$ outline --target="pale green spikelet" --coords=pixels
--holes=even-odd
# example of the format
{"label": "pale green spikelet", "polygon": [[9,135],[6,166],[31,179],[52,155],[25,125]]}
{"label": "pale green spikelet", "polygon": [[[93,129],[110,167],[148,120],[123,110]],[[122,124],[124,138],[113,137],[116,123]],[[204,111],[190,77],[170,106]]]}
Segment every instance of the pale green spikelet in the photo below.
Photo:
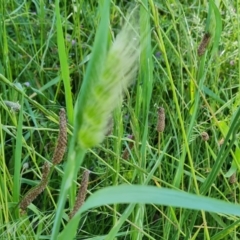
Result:
{"label": "pale green spikelet", "polygon": [[99,63],[99,68],[103,69],[96,69],[97,75],[88,90],[89,92],[88,97],[83,106],[81,106],[81,123],[78,135],[78,142],[83,149],[86,149],[94,146],[100,143],[104,139],[108,124],[108,121],[111,116],[111,113],[121,100],[123,92],[134,79],[138,68],[139,48],[139,37],[135,27],[133,27],[128,23],[123,28],[116,38],[107,54],[106,58],[103,63]]}

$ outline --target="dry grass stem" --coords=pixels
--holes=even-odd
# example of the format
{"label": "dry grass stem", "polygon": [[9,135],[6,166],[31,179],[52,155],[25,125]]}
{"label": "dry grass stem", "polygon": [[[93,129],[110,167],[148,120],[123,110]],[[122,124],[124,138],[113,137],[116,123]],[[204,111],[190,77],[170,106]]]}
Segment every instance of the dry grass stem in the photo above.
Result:
{"label": "dry grass stem", "polygon": [[57,143],[57,145],[55,149],[52,161],[53,165],[55,165],[59,164],[62,160],[66,149],[67,143],[67,123],[65,110],[62,108],[60,111],[59,115],[59,119],[60,129],[58,138]]}
{"label": "dry grass stem", "polygon": [[84,203],[87,191],[88,184],[90,171],[89,170],[85,170],[83,173],[81,184],[81,186],[78,192],[78,193],[77,197],[76,202],[73,209],[70,213],[69,215],[69,219],[71,219],[73,217],[83,204]]}

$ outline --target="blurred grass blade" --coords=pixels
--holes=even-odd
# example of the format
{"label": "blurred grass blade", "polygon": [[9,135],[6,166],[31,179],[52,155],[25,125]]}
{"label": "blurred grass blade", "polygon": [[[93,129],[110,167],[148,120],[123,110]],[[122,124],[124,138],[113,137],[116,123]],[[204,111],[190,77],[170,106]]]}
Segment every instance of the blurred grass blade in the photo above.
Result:
{"label": "blurred grass blade", "polygon": [[209,29],[210,33],[214,33],[214,38],[212,39],[213,45],[211,54],[213,57],[213,55],[218,49],[219,44],[222,30],[222,22],[221,15],[218,8],[215,4],[213,0],[210,0],[209,2],[209,6],[211,13],[213,12],[214,14],[211,14],[211,18],[213,18],[210,22],[208,28],[209,26]]}
{"label": "blurred grass blade", "polygon": [[[78,131],[80,127],[81,121],[79,113],[83,103],[88,99],[88,92],[86,92],[89,84],[94,84],[92,78],[94,74],[98,74],[98,70],[103,59],[105,59],[107,49],[108,37],[109,16],[110,2],[109,0],[106,0],[103,5],[101,9],[101,21],[97,31],[95,39],[92,53],[91,57],[84,80],[79,97],[74,109],[75,117],[73,137],[72,137],[69,149],[68,160],[65,168],[64,175],[61,186],[60,195],[58,201],[57,209],[53,228],[51,238],[51,240],[55,240],[58,234],[63,213],[67,196],[68,191],[71,185],[73,185],[70,197],[70,206],[72,206],[75,199],[74,191],[76,186],[73,183],[73,179],[76,178],[77,173],[83,160],[85,154],[85,150],[79,149],[77,141]],[[59,2],[57,1],[56,7],[58,6]]]}
{"label": "blurred grass blade", "polygon": [[[140,57],[139,82],[143,83],[142,85],[138,83],[137,95],[138,101],[137,105],[141,103],[142,106],[139,119],[141,123],[140,124],[140,133],[139,133],[142,143],[140,152],[141,150],[139,161],[139,166],[144,169],[146,168],[147,153],[146,148],[148,139],[149,127],[149,121],[148,123],[150,104],[152,95],[153,81],[153,70],[152,55],[151,38],[150,15],[149,5],[147,0],[143,0],[140,9],[140,46],[141,52]],[[137,216],[133,221],[141,230],[143,227],[145,209],[144,205],[140,205],[138,204],[135,208],[135,213],[132,215]],[[133,231],[132,239],[142,239],[142,233],[138,231]],[[144,172],[138,171],[139,181],[140,184],[144,184],[145,176]]]}
{"label": "blurred grass blade", "polygon": [[68,60],[67,54],[65,46],[64,34],[63,33],[62,24],[59,6],[59,0],[55,0],[55,10],[56,16],[57,22],[56,20],[57,30],[57,34],[58,52],[60,61],[62,80],[63,78],[64,88],[65,97],[67,112],[68,120],[70,124],[73,124],[73,103],[71,90],[70,79],[69,69]]}
{"label": "blurred grass blade", "polygon": [[230,236],[231,232],[232,234],[233,232],[236,228],[240,226],[240,220],[238,220],[234,222],[226,227],[215,235],[211,237],[211,240],[217,240],[224,239],[228,239],[227,235],[228,236]]}
{"label": "blurred grass blade", "polygon": [[122,203],[156,204],[160,205],[176,207],[191,209],[196,210],[201,210],[218,213],[226,214],[230,214],[240,216],[240,205],[229,203],[222,201],[206,197],[196,195],[171,189],[159,188],[151,186],[123,185],[120,186],[108,187],[98,191],[89,197],[85,203],[76,215],[72,219],[67,225],[60,235],[57,240],[74,239],[77,230],[80,217],[81,213],[93,208],[99,207],[103,205]]}
{"label": "blurred grass blade", "polygon": [[[86,73],[83,84],[75,110],[76,114],[75,123],[75,129],[77,133],[76,139],[77,143],[81,148],[86,149],[93,147],[101,143],[105,137],[109,119],[113,110],[114,110],[121,101],[123,92],[135,78],[138,67],[139,40],[137,32],[138,30],[136,24],[131,24],[128,19],[121,31],[117,35],[106,56],[106,51],[107,39],[105,39],[105,43],[103,43],[104,40],[101,34],[101,39],[96,38],[97,49],[94,46],[92,58]],[[105,35],[107,36],[106,28],[105,30]]]}

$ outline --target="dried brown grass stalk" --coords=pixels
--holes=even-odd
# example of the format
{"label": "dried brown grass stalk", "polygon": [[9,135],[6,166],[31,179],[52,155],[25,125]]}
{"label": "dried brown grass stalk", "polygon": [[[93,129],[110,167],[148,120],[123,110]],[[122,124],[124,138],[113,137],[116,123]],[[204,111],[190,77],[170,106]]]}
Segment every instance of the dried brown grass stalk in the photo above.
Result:
{"label": "dried brown grass stalk", "polygon": [[159,107],[158,110],[158,115],[157,130],[159,132],[163,132],[165,128],[165,111],[163,107]]}
{"label": "dried brown grass stalk", "polygon": [[90,171],[89,170],[85,170],[83,173],[81,184],[81,188],[80,186],[77,197],[76,202],[73,209],[70,213],[69,215],[69,219],[71,219],[81,207],[83,204],[84,203],[87,191],[88,184]]}
{"label": "dried brown grass stalk", "polygon": [[59,164],[62,160],[66,149],[67,143],[67,123],[65,110],[62,108],[60,111],[59,115],[59,119],[60,129],[58,138],[57,143],[57,145],[55,149],[52,161],[53,165],[55,165]]}
{"label": "dried brown grass stalk", "polygon": [[211,37],[212,36],[208,33],[205,33],[199,46],[198,51],[198,56],[202,56],[205,52],[210,41]]}
{"label": "dried brown grass stalk", "polygon": [[26,209],[33,200],[37,198],[37,196],[43,192],[47,185],[48,181],[48,177],[50,170],[50,165],[46,162],[45,162],[43,167],[42,174],[42,179],[39,185],[31,189],[24,197],[20,203],[20,209],[23,211],[27,210]]}

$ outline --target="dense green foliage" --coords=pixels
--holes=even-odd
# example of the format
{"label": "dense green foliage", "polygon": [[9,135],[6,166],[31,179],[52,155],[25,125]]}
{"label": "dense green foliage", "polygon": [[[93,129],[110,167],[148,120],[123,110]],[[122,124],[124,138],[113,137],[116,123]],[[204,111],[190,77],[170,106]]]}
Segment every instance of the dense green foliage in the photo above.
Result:
{"label": "dense green foliage", "polygon": [[[27,1],[8,0],[0,2],[0,186],[0,239],[65,239],[76,234],[76,239],[134,239],[239,239],[238,234],[240,206],[232,204],[240,202],[238,176],[240,168],[239,128],[240,102],[239,86],[240,82],[240,35],[239,4],[232,0],[218,1],[151,0],[131,1],[104,0],[98,1],[45,1],[41,0]],[[99,144],[89,149],[79,146],[79,134],[89,101],[93,99],[89,90],[104,71],[105,64],[109,63],[113,72],[112,76],[121,70],[113,55],[107,60],[107,53],[134,8],[134,25],[139,42],[136,46],[139,52],[138,75],[134,75],[130,86],[124,90],[124,98],[120,104],[114,103],[112,132]],[[19,212],[19,202],[30,189],[37,186],[41,180],[43,163],[51,161],[57,140],[59,125],[59,110],[65,107],[68,120],[68,148],[63,161],[52,172],[46,188],[29,206],[25,213]],[[86,169],[91,171],[88,186],[87,202],[70,222],[68,215],[74,204],[77,185],[81,183],[82,172]],[[158,132],[159,106],[165,109],[165,128]],[[101,115],[96,115],[96,122],[102,120]],[[101,97],[101,108],[107,102]],[[90,142],[96,142],[94,133]],[[126,67],[131,59],[126,60]],[[108,88],[103,93],[108,94]]]}

